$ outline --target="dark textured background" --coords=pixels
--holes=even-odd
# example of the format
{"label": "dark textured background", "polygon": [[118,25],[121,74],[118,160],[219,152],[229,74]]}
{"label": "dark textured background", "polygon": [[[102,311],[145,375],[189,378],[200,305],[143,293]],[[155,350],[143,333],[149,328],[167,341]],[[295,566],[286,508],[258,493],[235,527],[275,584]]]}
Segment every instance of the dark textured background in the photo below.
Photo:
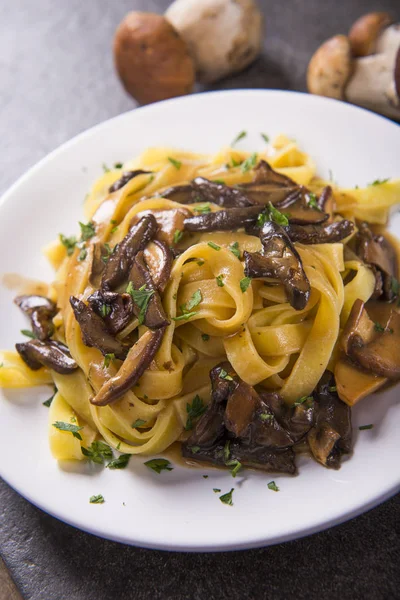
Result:
{"label": "dark textured background", "polygon": [[[1,526],[0,551],[24,598],[35,600],[100,600],[114,598],[194,600],[215,599],[245,600],[254,598],[295,599],[400,599],[400,496],[346,524],[305,539],[265,549],[208,555],[173,553],[136,549],[96,538],[59,522],[32,506],[1,481],[0,486]],[[0,193],[30,166],[60,144],[81,131],[103,120],[135,107],[134,101],[123,93],[114,73],[110,48],[115,27],[127,11],[137,9],[161,12],[168,6],[167,0],[0,0],[0,112],[1,152]],[[329,36],[346,31],[356,17],[371,10],[389,10],[400,21],[400,0],[259,0],[266,16],[267,32],[263,56],[243,74],[219,83],[212,88],[269,87],[304,90],[304,76],[309,57],[317,46]],[[8,600],[11,596],[4,583],[0,597]],[[292,510],[308,510],[303,506]]]}

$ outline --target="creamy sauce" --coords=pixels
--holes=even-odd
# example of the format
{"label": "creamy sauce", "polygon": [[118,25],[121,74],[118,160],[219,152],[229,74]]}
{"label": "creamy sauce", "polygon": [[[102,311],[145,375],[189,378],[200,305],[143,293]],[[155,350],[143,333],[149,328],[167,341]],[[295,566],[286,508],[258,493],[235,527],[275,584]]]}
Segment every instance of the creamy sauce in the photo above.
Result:
{"label": "creamy sauce", "polygon": [[8,289],[15,291],[19,294],[26,294],[31,295],[36,294],[46,296],[48,295],[48,291],[49,285],[46,283],[40,281],[27,278],[16,273],[7,273],[2,276],[1,281],[2,285]]}

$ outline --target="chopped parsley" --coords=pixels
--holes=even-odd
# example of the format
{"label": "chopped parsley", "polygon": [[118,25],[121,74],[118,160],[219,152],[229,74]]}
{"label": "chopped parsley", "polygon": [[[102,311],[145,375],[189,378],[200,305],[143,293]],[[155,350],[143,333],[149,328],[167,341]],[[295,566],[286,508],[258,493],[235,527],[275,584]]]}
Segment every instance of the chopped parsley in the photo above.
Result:
{"label": "chopped parsley", "polygon": [[367,424],[369,425],[365,425],[359,426],[359,430],[368,430],[373,428],[375,426],[372,424]]}
{"label": "chopped parsley", "polygon": [[93,237],[96,233],[94,225],[92,222],[85,224],[79,221],[79,225],[81,229],[81,239],[82,241],[86,241]]}
{"label": "chopped parsley", "polygon": [[244,293],[245,293],[250,285],[251,283],[251,278],[249,277],[245,277],[240,280],[240,288],[243,294]]}
{"label": "chopped parsley", "polygon": [[331,392],[337,392],[337,386],[330,386],[329,388],[328,386],[328,391]]}
{"label": "chopped parsley", "polygon": [[219,498],[221,502],[230,506],[233,506],[232,495],[234,488],[232,488],[229,492],[222,495]]}
{"label": "chopped parsley", "polygon": [[63,234],[59,234],[59,238],[62,244],[66,249],[67,251],[67,255],[70,256],[73,254],[75,247],[77,243],[77,240],[75,236],[67,237]]}
{"label": "chopped parsley", "polygon": [[220,493],[221,491],[221,489],[217,488],[213,488],[214,493]]}
{"label": "chopped parsley", "polygon": [[132,282],[129,283],[125,291],[130,294],[134,302],[138,307],[140,312],[139,313],[138,319],[140,326],[144,322],[147,309],[149,303],[151,298],[155,294],[154,290],[146,289],[145,285],[141,286],[138,290],[134,290]]}
{"label": "chopped parsley", "polygon": [[168,157],[168,161],[178,170],[181,168],[182,164],[183,163],[171,157]]}
{"label": "chopped parsley", "polygon": [[104,356],[104,361],[103,366],[106,368],[108,368],[110,364],[114,359],[115,361],[115,354],[113,353],[109,353]]}
{"label": "chopped parsley", "polygon": [[144,463],[148,468],[153,470],[154,471],[159,474],[163,471],[172,471],[173,469],[170,462],[166,459],[159,458],[155,458],[148,461]]}
{"label": "chopped parsley", "polygon": [[212,182],[220,185],[225,185],[225,181],[221,179],[212,180],[214,181]]}
{"label": "chopped parsley", "polygon": [[223,454],[224,460],[225,462],[229,460],[230,452],[230,440],[227,440],[224,447]]}
{"label": "chopped parsley", "polygon": [[115,249],[112,249],[108,243],[106,243],[102,246],[104,246],[104,250],[106,251],[106,254],[101,257],[103,262],[106,263],[107,263],[111,255],[113,254],[114,250]]}
{"label": "chopped parsley", "polygon": [[241,165],[242,163],[242,161],[236,161],[232,156],[231,158],[231,165],[227,164],[226,166],[228,169],[232,167],[233,168]]}
{"label": "chopped parsley", "polygon": [[195,454],[199,452],[200,451],[200,447],[198,446],[193,446],[189,447],[190,451]]}
{"label": "chopped parsley", "polygon": [[[44,405],[42,406],[50,407],[51,404],[53,400],[56,393],[57,393],[57,389],[55,386],[52,396],[47,399],[47,400],[42,403]],[[0,367],[2,366],[1,364]]]}
{"label": "chopped parsley", "polygon": [[220,287],[224,287],[224,283],[223,280],[224,274],[221,274],[216,277],[217,286]]}
{"label": "chopped parsley", "polygon": [[241,169],[242,173],[245,173],[254,168],[256,164],[257,160],[257,153],[254,153],[244,161],[241,165]]}
{"label": "chopped parsley", "polygon": [[36,337],[35,333],[30,330],[24,329],[22,329],[21,332],[23,335],[32,339],[36,339]]}
{"label": "chopped parsley", "polygon": [[386,330],[385,329],[380,323],[376,322],[375,321],[374,326],[375,331],[382,333]]}
{"label": "chopped parsley", "polygon": [[173,238],[173,242],[176,244],[180,241],[183,236],[183,232],[182,231],[177,229],[178,230],[175,230]]}
{"label": "chopped parsley", "polygon": [[314,401],[313,396],[303,396],[296,401],[294,402],[294,406],[299,406],[303,404],[307,404],[305,405],[307,406]]}
{"label": "chopped parsley", "polygon": [[368,184],[368,186],[374,186],[381,185],[389,181],[390,179],[391,178],[386,178],[384,179],[377,179],[372,182],[373,183]]}
{"label": "chopped parsley", "polygon": [[190,431],[193,427],[193,420],[201,416],[205,412],[206,408],[201,398],[196,394],[191,404],[187,403],[186,405],[187,419],[185,427],[185,430]]}
{"label": "chopped parsley", "polygon": [[260,419],[265,422],[265,421],[269,421],[273,419],[274,417],[274,415],[267,413],[260,413],[259,416]]}
{"label": "chopped parsley", "polygon": [[104,303],[101,305],[100,312],[102,317],[104,318],[110,315],[110,314],[112,310],[110,306]]}
{"label": "chopped parsley", "polygon": [[200,204],[193,209],[196,213],[203,214],[210,213],[211,211],[210,204],[211,203],[208,202]]}
{"label": "chopped parsley", "polygon": [[199,259],[197,262],[197,264],[200,268],[201,267],[204,265],[205,261],[203,259]]}
{"label": "chopped parsley", "polygon": [[282,213],[273,206],[271,202],[270,201],[268,206],[269,214],[269,220],[273,221],[279,225],[283,226],[287,226],[289,223],[288,217],[283,213]]}
{"label": "chopped parsley", "polygon": [[97,464],[103,464],[105,459],[113,459],[112,449],[104,442],[99,440],[95,440],[88,448],[81,447],[82,454],[87,458],[93,462]]}
{"label": "chopped parsley", "polygon": [[203,478],[206,479],[208,478],[208,475],[203,475]]}
{"label": "chopped parsley", "polygon": [[111,469],[124,469],[128,465],[131,455],[129,454],[121,454],[119,457],[113,460],[107,464],[107,467]]}
{"label": "chopped parsley", "polygon": [[263,139],[266,143],[269,143],[270,139],[269,136],[264,133],[262,133],[260,134]]}
{"label": "chopped parsley", "polygon": [[70,432],[71,432],[73,436],[79,440],[82,440],[82,438],[79,432],[79,431],[83,429],[83,426],[78,426],[71,423],[68,423],[60,421],[56,421],[56,422],[52,424],[55,428],[61,431]]}
{"label": "chopped parsley", "polygon": [[211,241],[212,242],[208,242],[208,246],[209,246],[213,249],[217,251],[218,251],[222,248],[216,244],[215,243]]}
{"label": "chopped parsley", "polygon": [[105,502],[105,501],[104,497],[100,494],[96,495],[91,496],[89,502],[93,504],[101,504]]}
{"label": "chopped parsley", "polygon": [[228,381],[233,381],[233,378],[229,375],[227,371],[221,368],[219,372],[219,378]]}
{"label": "chopped parsley", "polygon": [[181,305],[180,307],[182,315],[176,317],[172,317],[174,321],[187,320],[198,313],[194,311],[191,310],[201,303],[202,299],[201,289],[199,289],[194,292],[192,296],[186,305]]}
{"label": "chopped parsley", "polygon": [[318,200],[316,194],[312,193],[314,192],[309,192],[308,195],[308,206],[314,209],[319,210],[320,210],[319,206],[318,205]]}
{"label": "chopped parsley", "polygon": [[237,474],[242,467],[242,464],[237,460],[230,460],[225,462],[225,464],[230,467],[231,467],[231,475],[235,478]]}
{"label": "chopped parsley", "polygon": [[105,173],[110,171],[110,170],[106,164],[104,162],[102,165],[103,170]]}
{"label": "chopped parsley", "polygon": [[176,317],[172,317],[173,321],[189,320],[189,319],[197,314],[197,311],[193,311],[189,312],[187,311],[183,313],[183,314]]}
{"label": "chopped parsley", "polygon": [[80,261],[80,262],[86,259],[87,255],[87,250],[84,246],[80,251],[78,257],[78,261]]}
{"label": "chopped parsley", "polygon": [[229,246],[229,250],[238,258],[240,259],[240,253],[239,246],[238,242],[234,242]]}
{"label": "chopped parsley", "polygon": [[138,419],[133,423],[132,423],[131,427],[135,429],[142,426],[146,424],[146,421],[142,419]]}
{"label": "chopped parsley", "polygon": [[122,169],[123,167],[123,163],[119,162],[118,162],[114,164],[114,168],[117,169]]}
{"label": "chopped parsley", "polygon": [[205,342],[209,341],[210,337],[210,335],[205,333],[204,332],[201,336],[203,341],[205,341]]}
{"label": "chopped parsley", "polygon": [[231,147],[233,147],[241,140],[247,136],[247,132],[245,131],[241,131],[234,139],[231,144]]}
{"label": "chopped parsley", "polygon": [[276,481],[272,481],[270,482],[269,482],[267,487],[271,490],[277,492],[279,491],[279,489],[275,482]]}

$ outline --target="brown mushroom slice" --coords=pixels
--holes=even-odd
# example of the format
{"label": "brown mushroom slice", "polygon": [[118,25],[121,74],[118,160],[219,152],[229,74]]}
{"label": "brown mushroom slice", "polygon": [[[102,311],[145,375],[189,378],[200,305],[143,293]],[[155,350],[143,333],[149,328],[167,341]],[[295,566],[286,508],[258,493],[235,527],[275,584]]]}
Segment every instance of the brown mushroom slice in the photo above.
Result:
{"label": "brown mushroom slice", "polygon": [[130,294],[124,293],[123,294],[107,291],[98,290],[88,297],[88,303],[98,316],[102,318],[110,332],[115,335],[127,326],[134,316],[133,303]]}
{"label": "brown mushroom slice", "polygon": [[15,304],[26,314],[30,317],[33,332],[38,339],[43,341],[51,337],[54,331],[54,326],[52,320],[56,314],[57,310],[56,304],[47,297],[38,295],[19,295],[14,300]]}
{"label": "brown mushroom slice", "polygon": [[260,406],[260,399],[254,388],[245,382],[241,381],[229,396],[226,406],[224,418],[225,426],[235,437],[242,438],[248,436],[250,427],[254,420],[256,411]]}
{"label": "brown mushroom slice", "polygon": [[349,39],[352,51],[354,56],[359,57],[367,56],[371,54],[375,53],[377,41],[383,30],[393,22],[392,16],[385,12],[374,12],[362,16],[355,21],[350,30],[349,35]]}
{"label": "brown mushroom slice", "polygon": [[138,252],[146,247],[147,243],[153,239],[157,231],[157,223],[153,215],[148,214],[140,219],[136,224],[132,225],[129,231],[122,241],[116,245],[112,253],[108,259],[102,277],[102,288],[107,289],[114,289],[126,281],[127,279],[135,257]]}
{"label": "brown mushroom slice", "polygon": [[37,370],[43,366],[53,370],[60,374],[69,374],[76,370],[78,366],[74,359],[70,356],[69,349],[63,344],[53,340],[43,341],[36,339],[25,343],[20,343],[16,344],[16,349],[20,356],[30,369]]}
{"label": "brown mushroom slice", "polygon": [[185,219],[184,224],[185,231],[199,231],[203,232],[218,231],[231,231],[239,229],[250,223],[254,223],[264,207],[260,205],[241,208],[232,208],[215,212],[192,216]]}
{"label": "brown mushroom slice", "polygon": [[385,300],[390,301],[396,296],[392,288],[392,279],[397,276],[397,262],[396,253],[388,240],[382,235],[374,235],[365,222],[360,227],[357,236],[357,252],[362,261],[367,264],[372,265],[380,271],[382,275],[383,289],[383,295]]}
{"label": "brown mushroom slice", "polygon": [[121,177],[112,184],[109,189],[109,193],[113,193],[113,192],[117,191],[126,185],[131,180],[139,175],[146,174],[152,174],[153,171],[140,170],[126,171],[123,172]]}
{"label": "brown mushroom slice", "polygon": [[317,200],[317,204],[319,209],[324,212],[332,216],[333,210],[334,200],[331,186],[325,186],[321,191],[320,195]]}
{"label": "brown mushroom slice", "polygon": [[89,277],[89,281],[94,287],[98,287],[100,283],[101,277],[105,268],[106,263],[108,255],[107,249],[103,244],[99,243],[95,243],[93,246],[91,269]]}
{"label": "brown mushroom slice", "polygon": [[91,399],[91,403],[97,406],[104,406],[119,399],[135,385],[154,359],[155,355],[161,344],[165,329],[158,329],[154,331],[148,329],[130,349],[128,354],[116,375],[108,380],[101,388],[94,398]]}
{"label": "brown mushroom slice", "polygon": [[210,202],[222,207],[229,208],[234,207],[238,208],[243,207],[250,206],[251,202],[247,197],[239,188],[231,187],[221,183],[211,181],[202,177],[198,177],[190,182],[190,184],[172,187],[161,192],[162,197],[167,198],[179,203],[188,204]]}
{"label": "brown mushroom slice", "polygon": [[337,390],[340,399],[350,406],[354,405],[362,399],[381,388],[387,381],[387,379],[367,372],[358,367],[347,358],[343,357],[338,360],[336,364],[334,373]]}
{"label": "brown mushroom slice", "polygon": [[349,406],[340,400],[336,392],[333,391],[335,385],[335,381],[331,373],[326,371],[317,387],[316,393],[317,405],[316,425],[310,430],[307,439],[310,449],[315,459],[323,465],[329,468],[339,469],[342,455],[350,452],[351,448],[352,427],[351,426],[351,412]]}
{"label": "brown mushroom slice", "polygon": [[257,252],[255,253],[244,252],[245,266],[245,272],[246,276],[256,278],[272,278],[280,280],[284,287],[290,303],[296,310],[300,310],[304,309],[310,296],[310,284],[303,268],[300,257],[283,228],[273,222],[269,221],[264,224],[260,231],[260,238],[263,245],[263,254]]}
{"label": "brown mushroom slice", "polygon": [[306,435],[314,423],[315,413],[315,402],[305,402],[292,407],[285,403],[281,396],[276,393],[268,393],[262,390],[260,397],[267,410],[264,408],[260,409],[266,413],[270,412],[281,426],[290,436],[292,443],[297,443]]}
{"label": "brown mushroom slice", "polygon": [[140,320],[143,319],[144,324],[151,329],[165,328],[165,326],[169,324],[159,295],[156,289],[144,259],[144,254],[142,250],[136,256],[129,276],[129,280],[136,291],[143,290],[147,292],[152,292],[143,315],[143,308],[133,297],[133,309],[136,315]]}
{"label": "brown mushroom slice", "polygon": [[158,240],[163,242],[169,246],[171,246],[177,242],[175,238],[177,230],[180,233],[184,228],[184,222],[186,218],[190,217],[192,213],[187,209],[182,207],[163,210],[152,209],[140,212],[136,215],[132,222],[135,223],[139,219],[146,218],[150,216],[154,219],[158,226],[157,232],[155,236]]}
{"label": "brown mushroom slice", "polygon": [[226,402],[230,394],[236,387],[240,383],[240,379],[229,362],[227,361],[223,361],[213,368],[209,373],[212,387],[212,401],[216,403],[221,403]]}
{"label": "brown mushroom slice", "polygon": [[275,206],[280,212],[284,212],[291,224],[318,224],[322,223],[328,219],[329,215],[318,208],[311,204],[311,199],[310,192],[303,186],[299,186],[296,190],[289,195],[283,200],[275,204]]}
{"label": "brown mushroom slice", "polygon": [[100,350],[103,355],[114,354],[116,358],[124,359],[128,350],[121,343],[113,337],[103,319],[89,306],[82,301],[71,295],[70,303],[77,321],[81,329],[82,340],[85,345],[89,347],[94,347]]}
{"label": "brown mushroom slice", "polygon": [[373,321],[369,317],[365,309],[364,304],[361,299],[357,299],[354,303],[347,321],[342,333],[340,341],[340,346],[347,356],[351,354],[352,347],[354,343],[354,338],[358,338],[362,344],[366,344],[370,342],[375,335],[375,326]]}
{"label": "brown mushroom slice", "polygon": [[261,160],[254,170],[255,175],[253,182],[240,185],[240,189],[245,193],[246,197],[250,199],[252,204],[260,204],[265,205],[270,202],[274,205],[282,201],[289,195],[298,189],[298,184],[288,177],[279,173],[272,168],[265,160]]}
{"label": "brown mushroom slice", "polygon": [[170,247],[165,244],[165,243],[158,240],[153,240],[144,250],[144,256],[147,267],[148,268],[152,279],[159,292],[162,293],[169,281],[174,257]]}
{"label": "brown mushroom slice", "polygon": [[334,243],[339,242],[349,236],[354,232],[354,224],[350,221],[344,219],[325,226],[321,225],[299,225],[291,224],[285,228],[285,230],[292,242],[298,242],[309,245],[313,244]]}

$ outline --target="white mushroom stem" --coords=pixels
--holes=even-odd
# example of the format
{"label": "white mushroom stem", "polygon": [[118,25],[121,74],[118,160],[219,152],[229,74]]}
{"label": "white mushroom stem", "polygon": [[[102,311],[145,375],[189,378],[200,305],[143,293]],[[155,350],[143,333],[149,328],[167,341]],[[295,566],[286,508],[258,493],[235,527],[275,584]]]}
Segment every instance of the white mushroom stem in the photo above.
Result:
{"label": "white mushroom stem", "polygon": [[385,30],[378,39],[375,54],[356,59],[353,64],[353,73],[345,89],[345,98],[351,102],[381,113],[392,118],[400,119],[400,98],[397,91],[400,87],[400,82],[396,82],[395,77],[397,61],[400,61],[400,25],[392,25]]}

